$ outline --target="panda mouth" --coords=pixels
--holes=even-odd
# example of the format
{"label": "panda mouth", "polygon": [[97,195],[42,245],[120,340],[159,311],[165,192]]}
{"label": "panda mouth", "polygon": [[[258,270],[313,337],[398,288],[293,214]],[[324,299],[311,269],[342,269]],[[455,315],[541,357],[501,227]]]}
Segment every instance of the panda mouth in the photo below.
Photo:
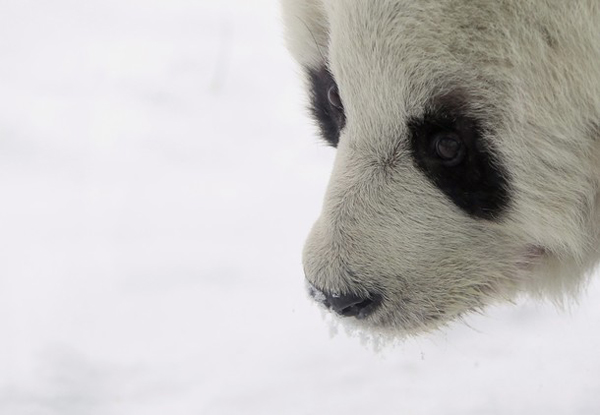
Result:
{"label": "panda mouth", "polygon": [[360,320],[364,319],[370,315],[377,309],[381,302],[381,300],[376,298],[368,298],[358,303],[354,304],[339,311],[337,311],[338,314],[345,317],[355,317]]}

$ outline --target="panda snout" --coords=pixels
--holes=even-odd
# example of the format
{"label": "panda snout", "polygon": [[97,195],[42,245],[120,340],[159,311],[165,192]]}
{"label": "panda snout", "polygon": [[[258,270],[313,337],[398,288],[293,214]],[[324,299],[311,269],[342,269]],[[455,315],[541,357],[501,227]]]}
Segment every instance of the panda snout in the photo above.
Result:
{"label": "panda snout", "polygon": [[358,295],[350,293],[345,294],[339,293],[328,293],[319,289],[308,282],[308,292],[310,297],[330,310],[343,317],[354,317],[358,319],[363,319],[369,316],[378,308],[382,301],[381,295],[373,293],[366,295]]}

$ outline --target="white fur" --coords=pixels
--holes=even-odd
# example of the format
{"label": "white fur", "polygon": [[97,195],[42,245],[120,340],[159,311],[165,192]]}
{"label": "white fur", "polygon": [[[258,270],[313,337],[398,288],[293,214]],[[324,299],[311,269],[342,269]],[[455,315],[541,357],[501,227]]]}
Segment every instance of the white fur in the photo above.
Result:
{"label": "white fur", "polygon": [[[365,293],[372,289],[383,290],[385,300],[380,310],[359,324],[373,330],[415,333],[436,327],[498,299],[509,299],[521,292],[560,295],[576,290],[600,257],[600,4],[594,0],[282,0],[288,50],[303,68],[315,68],[327,63],[336,79],[347,115],[323,208],[307,242],[303,260],[308,281],[327,291]],[[492,141],[510,176],[512,204],[499,222],[471,218],[455,206],[414,167],[408,150],[406,119],[421,113],[427,100],[458,88],[469,97],[469,106],[495,133],[485,139]],[[395,159],[391,173],[387,160]]]}

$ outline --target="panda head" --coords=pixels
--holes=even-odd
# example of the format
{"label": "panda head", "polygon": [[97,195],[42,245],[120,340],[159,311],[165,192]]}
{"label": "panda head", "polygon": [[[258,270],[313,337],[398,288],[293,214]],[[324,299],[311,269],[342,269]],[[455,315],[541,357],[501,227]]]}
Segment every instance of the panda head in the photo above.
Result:
{"label": "panda head", "polygon": [[[325,141],[338,150],[322,210],[306,242],[303,261],[310,296],[336,313],[374,331],[410,334],[436,328],[466,313],[526,291],[536,293],[564,293],[574,288],[596,260],[600,236],[598,119],[600,91],[599,53],[592,38],[597,31],[591,11],[562,4],[540,6],[538,1],[508,1],[502,2],[438,1],[283,0],[283,9],[288,47],[305,74],[311,112]],[[589,29],[576,36],[569,33],[574,22]]]}

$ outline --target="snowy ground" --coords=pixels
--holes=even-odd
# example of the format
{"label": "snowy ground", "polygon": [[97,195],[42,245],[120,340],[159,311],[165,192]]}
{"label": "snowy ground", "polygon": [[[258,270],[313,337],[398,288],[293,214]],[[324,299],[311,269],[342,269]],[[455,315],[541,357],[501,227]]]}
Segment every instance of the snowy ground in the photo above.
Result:
{"label": "snowy ground", "polygon": [[53,0],[4,1],[0,8],[0,395],[0,415],[357,414],[599,414],[600,406],[600,280],[568,313],[528,302],[496,308],[439,333],[408,342],[377,354],[343,332],[332,338],[319,312],[304,296],[300,255],[303,240],[317,215],[334,153],[318,143],[305,117],[296,70],[282,46],[277,6],[274,0]]}

